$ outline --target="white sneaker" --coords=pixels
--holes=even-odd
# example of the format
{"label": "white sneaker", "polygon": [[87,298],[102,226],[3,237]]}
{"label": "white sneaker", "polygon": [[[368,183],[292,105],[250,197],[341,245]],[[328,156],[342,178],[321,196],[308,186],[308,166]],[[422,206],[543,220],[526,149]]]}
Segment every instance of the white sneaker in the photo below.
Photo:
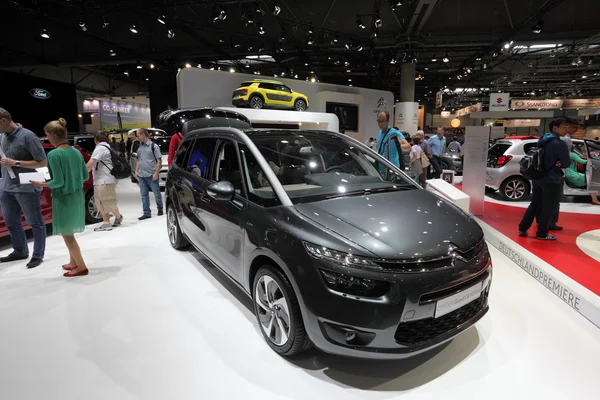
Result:
{"label": "white sneaker", "polygon": [[112,230],[112,226],[109,224],[102,224],[101,226],[94,229],[94,231],[110,231]]}

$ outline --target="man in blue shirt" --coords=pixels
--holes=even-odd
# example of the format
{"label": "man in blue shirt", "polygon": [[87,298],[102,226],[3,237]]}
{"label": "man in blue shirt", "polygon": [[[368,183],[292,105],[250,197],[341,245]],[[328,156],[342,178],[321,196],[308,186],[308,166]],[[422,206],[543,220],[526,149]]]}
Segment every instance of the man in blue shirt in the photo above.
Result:
{"label": "man in blue shirt", "polygon": [[433,175],[433,179],[439,179],[441,176],[443,170],[442,165],[442,156],[446,147],[446,141],[445,132],[443,127],[437,127],[437,134],[429,139],[429,143],[431,147],[433,156],[431,160],[431,164],[435,171]]}
{"label": "man in blue shirt", "polygon": [[137,163],[135,171],[135,176],[138,180],[142,199],[143,215],[138,220],[143,220],[151,218],[151,214],[149,194],[150,189],[154,194],[159,216],[163,216],[163,202],[159,184],[159,174],[162,167],[162,155],[159,147],[149,139],[149,131],[143,128],[137,130],[136,135],[140,142],[137,152]]}
{"label": "man in blue shirt", "polygon": [[382,111],[377,114],[377,120],[380,130],[377,139],[377,150],[380,155],[387,159],[397,167],[400,168],[401,149],[407,151],[411,149],[410,145],[399,131],[390,126],[390,114],[386,111]]}
{"label": "man in blue shirt", "polygon": [[519,227],[519,236],[527,236],[527,232],[536,217],[539,222],[536,237],[541,240],[556,240],[557,237],[548,233],[551,226],[553,214],[556,204],[560,199],[561,188],[564,183],[562,168],[568,168],[571,163],[569,151],[565,142],[559,139],[569,131],[570,119],[562,117],[554,120],[550,123],[551,133],[545,134],[538,142],[538,147],[545,149],[542,155],[543,167],[546,173],[541,179],[533,182],[533,194],[531,203],[525,213]]}

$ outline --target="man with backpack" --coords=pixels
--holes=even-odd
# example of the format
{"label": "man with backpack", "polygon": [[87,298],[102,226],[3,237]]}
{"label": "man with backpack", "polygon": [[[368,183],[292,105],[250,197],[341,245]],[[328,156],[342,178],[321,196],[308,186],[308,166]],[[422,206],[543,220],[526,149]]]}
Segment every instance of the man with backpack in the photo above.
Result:
{"label": "man with backpack", "polygon": [[[94,136],[96,146],[87,164],[88,169],[92,171],[94,184],[94,197],[97,208],[102,216],[103,222],[101,226],[94,229],[94,231],[110,231],[113,227],[117,227],[121,225],[123,218],[117,206],[116,189],[116,178],[113,174],[114,164],[112,158],[111,146],[107,143],[107,135],[103,132],[96,132]],[[116,217],[111,225],[110,218],[110,212]]]}
{"label": "man with backpack", "polygon": [[154,194],[159,216],[163,215],[163,204],[162,195],[160,191],[159,178],[159,174],[162,167],[162,154],[158,145],[153,142],[149,139],[149,131],[143,128],[137,131],[136,135],[141,144],[137,150],[137,162],[135,172],[135,176],[138,180],[142,199],[143,209],[143,215],[137,219],[144,220],[151,218],[151,214],[149,192],[151,189]]}
{"label": "man with backpack", "polygon": [[[536,154],[528,155],[524,158],[531,158],[534,164],[539,160],[539,166],[534,166],[540,174],[529,176],[533,181],[533,196],[530,204],[524,215],[519,227],[519,236],[525,237],[535,218],[537,218],[538,224],[536,238],[542,240],[557,240],[556,236],[548,234],[555,204],[560,200],[561,187],[564,183],[562,168],[570,167],[571,161],[567,145],[560,138],[567,134],[571,121],[564,117],[553,120],[550,124],[551,133],[547,133],[539,139]],[[521,166],[522,172],[524,167],[522,161]]]}
{"label": "man with backpack", "polygon": [[390,126],[390,114],[386,111],[382,111],[377,114],[377,120],[380,131],[378,134],[377,143],[377,150],[380,155],[387,159],[397,167],[401,169],[401,164],[402,150],[409,151],[411,150],[411,146],[400,132]]}

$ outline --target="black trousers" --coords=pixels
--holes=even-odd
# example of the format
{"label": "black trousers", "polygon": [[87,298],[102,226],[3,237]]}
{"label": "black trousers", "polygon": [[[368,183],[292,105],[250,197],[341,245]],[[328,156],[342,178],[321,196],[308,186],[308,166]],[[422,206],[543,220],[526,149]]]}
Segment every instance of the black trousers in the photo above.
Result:
{"label": "black trousers", "polygon": [[430,159],[431,165],[433,167],[434,171],[432,175],[433,180],[434,179],[439,179],[441,176],[443,170],[441,160],[441,158],[437,156],[433,155],[432,159]]}
{"label": "black trousers", "polygon": [[551,182],[533,181],[533,194],[531,202],[524,215],[519,227],[519,232],[527,232],[537,217],[538,227],[536,236],[541,237],[547,237],[551,222],[552,214],[560,197],[560,192],[563,184],[562,180],[557,182]]}
{"label": "black trousers", "polygon": [[564,195],[564,180],[561,182],[558,199],[556,202],[552,211],[552,214],[550,220],[549,226],[552,227],[557,226],[559,218],[560,210],[560,202],[562,199]]}

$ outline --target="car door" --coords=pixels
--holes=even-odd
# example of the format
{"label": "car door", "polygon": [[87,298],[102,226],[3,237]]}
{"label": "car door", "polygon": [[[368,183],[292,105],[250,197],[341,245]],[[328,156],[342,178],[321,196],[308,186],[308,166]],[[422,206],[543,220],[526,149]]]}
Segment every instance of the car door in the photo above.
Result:
{"label": "car door", "polygon": [[595,141],[587,140],[586,139],[585,143],[587,150],[587,155],[588,161],[586,165],[586,176],[587,188],[589,192],[600,192],[600,143]]}
{"label": "car door", "polygon": [[231,182],[236,190],[235,198],[231,201],[219,201],[207,196],[202,197],[197,207],[201,208],[202,221],[205,231],[205,246],[209,247],[213,260],[223,270],[235,280],[242,283],[242,265],[245,243],[244,227],[247,204],[240,165],[239,153],[236,142],[228,139],[219,140],[215,159],[210,173],[211,178],[209,183],[225,181]]}
{"label": "car door", "polygon": [[272,83],[260,83],[260,87],[262,90],[266,98],[265,101],[265,105],[274,106],[281,106],[285,103],[282,102],[280,93],[277,90],[277,86]]}
{"label": "car door", "polygon": [[290,88],[284,85],[276,85],[278,100],[281,104],[282,105],[290,107],[293,106],[292,101],[293,97],[292,92]]}
{"label": "car door", "polygon": [[175,177],[174,186],[181,211],[180,226],[190,241],[201,251],[213,261],[216,261],[209,246],[207,246],[207,226],[206,215],[203,210],[203,205],[208,199],[207,189],[210,183],[209,179],[216,147],[218,140],[214,138],[197,138],[191,145],[186,158],[186,165],[179,167],[180,178]]}

